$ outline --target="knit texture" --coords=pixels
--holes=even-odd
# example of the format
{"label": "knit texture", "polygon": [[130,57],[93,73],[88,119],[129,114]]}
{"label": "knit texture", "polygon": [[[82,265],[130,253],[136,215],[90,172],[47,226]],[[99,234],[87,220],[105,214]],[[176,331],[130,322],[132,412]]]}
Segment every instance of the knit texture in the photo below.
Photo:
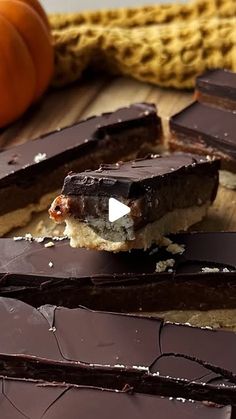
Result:
{"label": "knit texture", "polygon": [[104,70],[108,73],[131,76],[139,80],[150,82],[156,85],[181,89],[194,87],[196,76],[207,69],[218,68],[226,68],[236,71],[236,0],[199,0],[193,3],[183,4],[161,5],[131,9],[123,9],[64,15],[52,15],[50,18],[55,46],[56,72],[53,85],[62,86],[77,80],[88,67],[95,69]]}

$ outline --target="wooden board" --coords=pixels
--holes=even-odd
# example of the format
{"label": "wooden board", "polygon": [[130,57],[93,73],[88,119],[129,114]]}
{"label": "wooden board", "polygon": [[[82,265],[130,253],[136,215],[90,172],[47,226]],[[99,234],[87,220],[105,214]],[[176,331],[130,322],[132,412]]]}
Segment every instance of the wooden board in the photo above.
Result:
{"label": "wooden board", "polygon": [[[7,147],[33,139],[42,134],[58,128],[63,127],[90,116],[113,110],[132,103],[146,101],[156,103],[158,111],[163,120],[165,133],[167,133],[169,116],[179,111],[192,101],[192,94],[161,89],[148,84],[142,83],[126,78],[99,78],[95,80],[84,80],[65,89],[49,92],[41,102],[32,109],[20,120],[9,128],[3,131],[0,136],[0,148]],[[235,210],[236,196],[236,191],[231,191],[221,187],[216,200],[207,217],[193,229],[212,231],[217,230],[236,230],[236,214]],[[170,320],[183,321],[189,321],[193,324],[202,325],[222,326],[236,329],[236,310],[219,310],[206,313],[198,312],[179,312],[157,313]],[[55,232],[55,226],[50,222],[46,213],[36,215],[30,224],[24,228],[15,230],[12,235],[22,235],[28,232],[39,235]]]}

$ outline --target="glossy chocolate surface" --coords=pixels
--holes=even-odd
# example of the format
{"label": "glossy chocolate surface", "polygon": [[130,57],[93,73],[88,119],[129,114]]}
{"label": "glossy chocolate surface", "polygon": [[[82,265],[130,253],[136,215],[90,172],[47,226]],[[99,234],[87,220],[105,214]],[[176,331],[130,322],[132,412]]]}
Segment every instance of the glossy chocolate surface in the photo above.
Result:
{"label": "glossy chocolate surface", "polygon": [[62,190],[62,194],[67,195],[82,195],[115,196],[132,199],[151,192],[151,190],[158,190],[165,182],[169,182],[173,188],[175,184],[174,179],[190,175],[199,174],[205,175],[210,174],[211,167],[217,171],[218,165],[218,161],[209,161],[202,157],[189,154],[179,153],[166,156],[155,156],[145,159],[141,159],[131,162],[127,162],[116,165],[107,165],[96,171],[87,171],[68,175],[65,179],[64,185]]}
{"label": "glossy chocolate surface", "polygon": [[195,101],[194,103],[187,107],[177,114],[171,117],[170,122],[170,128],[173,134],[178,137],[180,135],[185,136],[187,144],[193,144],[197,146],[198,144],[202,147],[207,146],[214,152],[214,150],[218,150],[234,159],[236,158],[236,115],[232,112],[204,105]]}
{"label": "glossy chocolate surface", "polygon": [[[143,317],[91,311],[83,308],[71,309],[47,305],[36,309],[31,306],[17,300],[0,298],[0,331],[1,335],[0,348],[0,373],[25,378],[32,378],[62,381],[85,385],[84,380],[87,384],[122,389],[125,384],[133,386],[136,391],[154,394],[161,391],[161,395],[172,394],[190,398],[209,400],[226,404],[236,402],[236,333],[196,328],[185,325],[173,324],[149,317]],[[160,384],[164,388],[160,391]]]}
{"label": "glossy chocolate surface", "polygon": [[219,96],[231,100],[236,101],[236,73],[225,70],[219,69],[214,70],[210,70],[200,76],[196,80],[196,89],[200,92],[209,95],[215,96]]}
{"label": "glossy chocolate surface", "polygon": [[27,418],[34,419],[80,419],[111,419],[112,416],[115,419],[156,419],[158,413],[158,419],[202,419],[234,419],[234,414],[231,406],[224,407],[205,403],[182,400],[163,398],[156,396],[141,394],[131,394],[128,392],[118,392],[110,391],[100,388],[90,388],[75,386],[70,386],[58,383],[50,384],[45,382],[25,380],[15,380],[4,378],[0,378],[0,386],[1,390],[0,395],[1,415],[2,419],[23,419]]}
{"label": "glossy chocolate surface", "polygon": [[[213,273],[202,272],[202,267],[218,268],[222,277],[226,278],[229,272],[223,272],[223,268],[228,268],[231,273],[236,270],[236,232],[206,232],[176,234],[171,237],[173,242],[182,246],[184,250],[182,254],[173,254],[162,248],[157,248],[147,251],[136,250],[127,253],[109,254],[103,250],[99,252],[91,250],[71,248],[67,239],[61,240],[53,240],[52,248],[44,246],[52,242],[50,238],[38,242],[34,240],[30,241],[23,239],[15,240],[10,238],[0,239],[0,277],[3,285],[9,275],[22,276],[22,282],[27,277],[34,276],[36,282],[45,279],[53,281],[55,279],[75,279],[80,280],[85,279],[95,284],[111,282],[116,283],[132,277],[142,279],[144,275],[155,275],[157,282],[160,274],[155,271],[157,262],[170,258],[176,259],[172,272],[161,273],[172,278],[179,274],[183,275],[196,274],[203,277]],[[54,263],[52,267],[48,266],[50,261]]]}
{"label": "glossy chocolate surface", "polygon": [[[153,124],[156,135],[150,141],[155,142],[158,135],[158,129],[161,125],[160,119],[156,114],[156,109],[154,105],[150,104],[141,103],[132,105],[126,108],[122,108],[114,112],[91,118],[66,128],[50,133],[39,138],[21,145],[11,148],[0,153],[0,187],[4,187],[13,182],[24,183],[31,176],[35,176],[45,170],[50,171],[56,167],[82,156],[89,152],[93,152],[106,137],[116,135],[124,130],[140,127]],[[35,159],[39,153],[43,155],[41,161],[35,163]],[[149,139],[144,140],[149,141]]]}
{"label": "glossy chocolate surface", "polygon": [[[81,249],[74,249],[70,247],[68,240],[53,241],[53,247],[44,247],[53,240],[47,238],[40,243],[33,241],[6,239],[0,239],[0,295],[17,298],[36,306],[46,303],[71,307],[76,307],[80,304],[91,308],[125,312],[142,310],[149,311],[176,309],[197,309],[236,308],[236,258],[235,254],[236,240],[236,233],[231,232],[223,233],[189,233],[179,234],[172,237],[173,242],[180,245],[184,252],[180,254],[173,254],[163,248],[154,248],[148,251],[135,250],[130,252],[117,254]],[[156,273],[157,262],[174,259],[174,267]]]}

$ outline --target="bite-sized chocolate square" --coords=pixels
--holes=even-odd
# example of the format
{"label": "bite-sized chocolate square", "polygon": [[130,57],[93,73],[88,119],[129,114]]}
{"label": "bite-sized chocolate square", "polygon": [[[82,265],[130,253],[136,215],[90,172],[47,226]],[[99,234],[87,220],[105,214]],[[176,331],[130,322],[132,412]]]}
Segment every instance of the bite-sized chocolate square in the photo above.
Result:
{"label": "bite-sized chocolate square", "polygon": [[[70,237],[72,247],[84,247],[92,249],[117,252],[138,248],[147,249],[154,243],[158,243],[164,235],[184,230],[202,219],[206,213],[209,206],[215,199],[218,185],[218,175],[219,161],[181,153],[164,156],[154,155],[148,158],[119,164],[102,166],[98,171],[87,171],[79,173],[71,173],[65,179],[61,195],[55,199],[49,212],[52,219],[59,223],[65,221],[67,226],[65,232]],[[111,217],[110,199],[115,199],[128,208],[129,213],[112,222]]]}
{"label": "bite-sized chocolate square", "polygon": [[221,160],[220,183],[227,187],[235,189],[236,185],[236,114],[233,112],[212,107],[198,102],[195,102],[170,118],[170,133],[169,144],[171,149],[211,156],[218,156]]}
{"label": "bite-sized chocolate square", "polygon": [[115,389],[121,390],[131,386],[135,392],[198,400],[205,400],[222,404],[236,404],[236,336],[234,332],[204,328],[195,328],[188,325],[173,324],[157,318],[113,313],[91,311],[81,307],[74,309],[46,305],[36,309],[18,300],[4,298],[0,298],[0,374],[16,378],[39,379]]}
{"label": "bite-sized chocolate square", "polygon": [[214,70],[210,70],[196,78],[196,83],[195,98],[199,101],[208,105],[221,108],[227,110],[236,111],[236,73],[227,70],[221,69]]}
{"label": "bite-sized chocolate square", "polygon": [[63,383],[49,383],[45,381],[41,381],[20,379],[12,379],[4,377],[0,377],[0,395],[1,419],[26,419],[24,418],[37,419],[108,419],[112,418],[117,419],[156,419],[158,413],[158,419],[203,419],[234,419],[233,407],[229,406],[222,406],[207,402],[196,402],[192,400],[176,399],[173,397],[167,398],[150,395],[134,393],[128,386],[122,391],[113,391],[102,388],[77,386]]}
{"label": "bite-sized chocolate square", "polygon": [[13,228],[25,225],[31,217],[32,213],[44,210],[48,207],[52,199],[56,196],[65,176],[72,170],[84,170],[98,167],[100,163],[109,163],[132,158],[139,155],[143,156],[154,149],[161,142],[162,134],[161,120],[157,115],[155,105],[144,103],[137,103],[113,112],[100,115],[102,116],[93,117],[63,129],[59,129],[32,141],[11,148],[0,153],[0,236],[4,235]]}

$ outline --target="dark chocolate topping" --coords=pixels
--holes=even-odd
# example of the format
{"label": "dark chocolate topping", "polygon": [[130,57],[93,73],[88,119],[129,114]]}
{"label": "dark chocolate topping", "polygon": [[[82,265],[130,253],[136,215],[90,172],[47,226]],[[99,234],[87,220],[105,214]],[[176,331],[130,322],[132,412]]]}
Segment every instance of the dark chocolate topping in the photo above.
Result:
{"label": "dark chocolate topping", "polygon": [[218,166],[218,161],[209,161],[202,157],[194,155],[181,153],[177,153],[163,157],[155,156],[130,162],[123,163],[119,165],[107,165],[99,170],[95,171],[87,171],[68,175],[65,179],[62,194],[67,195],[88,195],[115,196],[127,198],[135,198],[147,193],[152,189],[157,190],[163,182],[181,175],[193,174],[197,171],[204,173],[212,166]]}
{"label": "dark chocolate topping", "polygon": [[[186,380],[205,385],[211,384],[218,389],[223,384],[230,387],[234,386],[236,392],[236,334],[228,331],[196,328],[185,325],[166,323],[162,320],[149,317],[143,317],[91,311],[83,308],[72,309],[50,306],[46,306],[36,309],[22,302],[12,299],[0,298],[0,332],[1,336],[0,347],[0,357],[5,356],[24,358],[26,363],[32,359],[52,365],[62,365],[66,368],[72,365],[76,368],[82,366],[90,369],[100,367],[104,372],[110,370],[131,371],[144,377],[168,377],[176,381]],[[214,379],[220,380],[218,384],[214,386]],[[53,315],[53,328],[51,321]],[[25,373],[27,379],[27,369]]]}
{"label": "dark chocolate topping", "polygon": [[2,419],[23,419],[27,418],[34,419],[79,419],[109,419],[112,417],[115,419],[156,419],[158,413],[158,419],[202,419],[233,419],[234,415],[231,406],[224,407],[210,404],[185,400],[175,400],[156,396],[140,394],[131,394],[124,392],[116,392],[98,388],[92,388],[66,385],[57,383],[53,384],[28,380],[16,380],[4,378],[0,378],[0,383],[1,391],[0,395],[1,415]]}
{"label": "dark chocolate topping", "polygon": [[208,146],[218,149],[235,158],[236,156],[236,115],[232,112],[208,106],[195,102],[177,114],[171,117],[170,122],[170,129],[174,132],[196,137],[196,143],[199,141],[206,141]]}
{"label": "dark chocolate topping", "polygon": [[[33,241],[7,239],[0,239],[0,279],[2,276],[2,286],[7,277],[13,275],[22,276],[22,285],[25,278],[34,276],[36,281],[59,279],[86,279],[95,283],[123,281],[128,278],[133,277],[143,280],[144,275],[155,275],[157,281],[163,274],[170,277],[197,274],[201,276],[212,275],[212,272],[202,272],[202,267],[219,268],[221,276],[226,278],[231,272],[223,271],[224,267],[230,271],[236,270],[236,232],[212,233],[202,232],[204,233],[185,233],[172,236],[173,242],[182,246],[184,251],[182,255],[169,253],[163,248],[157,248],[147,251],[136,250],[126,253],[111,254],[104,251],[99,252],[85,249],[74,249],[70,247],[68,240],[54,241],[54,247],[44,247],[52,239],[45,239],[40,243]],[[172,272],[166,272],[161,274],[155,273],[157,263],[168,258],[176,259]],[[51,261],[53,266],[48,266]]]}
{"label": "dark chocolate topping", "polygon": [[212,70],[208,71],[196,79],[196,89],[201,92],[210,95],[223,97],[227,98],[231,100],[236,100],[236,73],[226,70],[218,69],[216,70]]}
{"label": "dark chocolate topping", "polygon": [[[96,117],[92,117],[86,120],[66,128],[50,133],[39,138],[21,145],[11,148],[0,153],[0,187],[6,186],[10,182],[17,181],[22,182],[24,177],[41,173],[42,169],[48,166],[51,168],[82,156],[83,153],[94,149],[101,139],[118,132],[127,127],[136,127],[148,123],[154,119],[160,126],[160,120],[157,116],[155,106],[151,104],[142,103],[132,105],[129,107],[123,108],[111,113],[106,113]],[[38,156],[40,161],[36,163]]]}

